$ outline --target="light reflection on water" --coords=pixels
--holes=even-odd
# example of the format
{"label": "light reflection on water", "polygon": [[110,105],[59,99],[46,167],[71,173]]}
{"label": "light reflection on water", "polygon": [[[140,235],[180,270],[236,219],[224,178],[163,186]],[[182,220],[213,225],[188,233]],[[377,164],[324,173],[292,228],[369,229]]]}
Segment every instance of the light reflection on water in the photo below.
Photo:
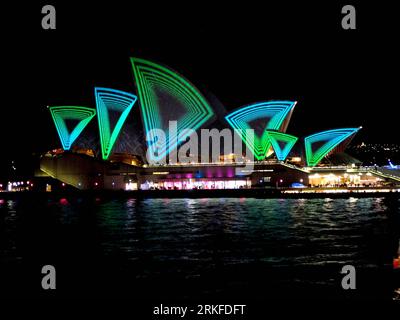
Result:
{"label": "light reflection on water", "polygon": [[[80,241],[90,241],[89,250],[96,250],[96,259],[123,262],[121,269],[126,270],[142,263],[146,268],[136,268],[137,278],[145,278],[152,274],[179,274],[186,278],[199,277],[206,272],[222,272],[231,266],[238,266],[256,274],[265,268],[290,268],[292,278],[281,280],[306,283],[310,286],[323,284],[332,287],[337,279],[336,271],[344,264],[352,264],[361,269],[380,269],[393,258],[390,243],[399,239],[400,229],[398,222],[399,204],[387,204],[384,198],[314,199],[256,199],[252,198],[190,199],[135,199],[104,201],[100,198],[90,201],[79,199],[64,199],[49,201],[42,208],[44,213],[32,212],[52,228],[59,228],[63,233],[63,242],[78,235],[77,246]],[[2,212],[1,228],[5,241],[1,248],[4,262],[23,258],[23,252],[17,246],[25,241],[18,238],[18,219],[24,221],[19,214],[26,214],[27,208],[19,209],[16,201],[2,201],[0,205]],[[75,235],[70,230],[78,230]]]}

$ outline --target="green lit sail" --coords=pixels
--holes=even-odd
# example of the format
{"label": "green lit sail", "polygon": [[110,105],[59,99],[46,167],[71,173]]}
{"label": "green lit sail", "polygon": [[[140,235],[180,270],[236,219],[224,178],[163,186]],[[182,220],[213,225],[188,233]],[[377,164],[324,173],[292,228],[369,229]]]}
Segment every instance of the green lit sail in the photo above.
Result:
{"label": "green lit sail", "polygon": [[[95,92],[96,103],[98,118],[102,156],[104,160],[108,159],[112,151],[114,145],[129,113],[133,107],[137,99],[135,95],[126,92],[113,89],[96,87]],[[118,112],[118,118],[113,128],[110,122],[110,112]]]}
{"label": "green lit sail", "polygon": [[[151,149],[157,138],[150,133],[159,128],[166,133],[166,141],[157,145],[158,157],[164,157],[172,151],[177,148],[177,142],[185,138],[185,134],[184,129],[188,129],[197,130],[204,124],[213,117],[214,113],[208,102],[195,86],[182,76],[173,70],[150,61],[137,58],[131,58],[131,59],[142,116],[147,138],[150,136],[149,146]],[[169,133],[166,129],[166,120],[177,121],[177,141],[170,141],[169,140]],[[183,109],[183,113],[176,119],[172,118],[177,105]],[[172,106],[166,102],[166,98],[173,99],[176,105]],[[151,157],[153,153],[148,154]]]}
{"label": "green lit sail", "polygon": [[267,134],[278,160],[283,161],[286,159],[289,154],[289,153],[295,144],[297,142],[298,138],[292,135],[275,131],[267,131]]}
{"label": "green lit sail", "polygon": [[[96,110],[95,109],[79,106],[50,106],[49,109],[56,127],[58,134],[64,150],[70,150],[71,146],[91,120],[96,114]],[[75,122],[74,129],[68,128],[67,122]]]}
{"label": "green lit sail", "polygon": [[[271,147],[271,142],[268,136],[267,130],[281,130],[283,124],[294,107],[297,102],[287,101],[271,101],[269,102],[262,102],[245,106],[238,109],[227,115],[225,118],[234,130],[240,135],[242,139],[253,153],[257,160],[262,160],[266,157],[268,152]],[[254,142],[246,138],[246,129],[253,129],[251,122],[256,121],[262,122],[263,130],[261,134],[254,134]]]}
{"label": "green lit sail", "polygon": [[[344,128],[342,129],[337,129],[320,132],[309,136],[304,139],[305,143],[306,159],[308,166],[315,166],[336,147],[347,139],[353,136],[361,128]],[[315,149],[315,144],[320,145]]]}

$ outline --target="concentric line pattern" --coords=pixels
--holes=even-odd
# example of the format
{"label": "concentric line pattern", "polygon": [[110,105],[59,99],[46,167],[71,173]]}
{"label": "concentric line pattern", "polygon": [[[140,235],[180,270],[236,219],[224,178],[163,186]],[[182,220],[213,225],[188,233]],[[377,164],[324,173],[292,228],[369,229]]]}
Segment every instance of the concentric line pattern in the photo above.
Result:
{"label": "concentric line pattern", "polygon": [[[270,140],[268,137],[267,130],[280,130],[283,123],[287,116],[296,104],[296,102],[286,101],[272,101],[268,102],[264,102],[253,104],[239,108],[226,116],[225,118],[231,126],[241,137],[242,139],[253,153],[257,160],[263,160],[267,155],[267,153],[271,146]],[[246,139],[246,129],[252,129],[252,127],[249,123],[256,120],[266,121],[265,128],[259,137],[255,132],[254,137],[254,141],[247,141],[250,139]]]}
{"label": "concentric line pattern", "polygon": [[[122,91],[106,88],[96,87],[95,90],[96,105],[98,116],[98,122],[99,126],[102,155],[103,160],[107,160],[111,154],[114,145],[117,139],[123,125],[128,115],[135,103],[137,99],[135,95]],[[110,119],[110,111],[115,111],[121,113],[113,129],[111,128]]]}
{"label": "concentric line pattern", "polygon": [[[341,129],[337,129],[320,132],[309,136],[304,139],[305,143],[306,159],[308,166],[315,166],[336,147],[347,139],[351,137],[361,129],[359,128],[345,128]],[[314,152],[313,145],[316,143],[323,143]]]}
{"label": "concentric line pattern", "polygon": [[[267,131],[267,134],[269,139],[271,143],[277,158],[280,161],[284,161],[295,144],[297,142],[298,138],[292,135],[275,131]],[[281,144],[285,144],[282,148]]]}
{"label": "concentric line pattern", "polygon": [[[131,58],[141,111],[146,134],[150,139],[147,144],[152,151],[148,155],[155,160],[163,158],[172,151],[177,148],[177,143],[185,138],[185,133],[183,129],[188,129],[197,130],[204,124],[214,116],[214,112],[208,102],[194,85],[173,70],[147,60],[136,58]],[[173,115],[161,96],[160,91],[171,97],[181,105],[185,110],[185,114],[178,119],[173,119]],[[164,128],[162,123],[168,123],[168,121],[177,121],[177,141],[169,141],[169,135],[168,128]],[[156,129],[164,130],[166,137],[165,141],[157,141],[157,137],[152,132]],[[157,144],[157,157],[154,156],[154,152]]]}
{"label": "concentric line pattern", "polygon": [[[49,108],[64,150],[69,150],[74,142],[78,137],[87,125],[96,114],[96,110],[91,108],[84,107],[78,106],[53,106]],[[77,121],[76,127],[70,131],[66,123],[67,120]]]}

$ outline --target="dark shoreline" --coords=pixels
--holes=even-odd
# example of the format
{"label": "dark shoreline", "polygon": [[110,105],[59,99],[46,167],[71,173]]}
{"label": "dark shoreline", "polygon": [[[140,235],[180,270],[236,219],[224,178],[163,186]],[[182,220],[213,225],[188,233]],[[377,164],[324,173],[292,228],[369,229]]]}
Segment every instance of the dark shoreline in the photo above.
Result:
{"label": "dark shoreline", "polygon": [[124,191],[120,190],[116,191],[110,190],[68,190],[49,192],[37,192],[33,191],[19,192],[4,192],[0,193],[0,199],[9,200],[25,198],[52,198],[54,199],[68,197],[99,197],[108,199],[129,198],[136,198],[140,199],[151,198],[265,198],[298,199],[311,199],[332,198],[337,199],[360,198],[379,198],[383,197],[395,199],[400,199],[400,192],[371,192],[367,190],[355,192],[321,193],[323,192],[315,193],[304,192],[292,193],[285,193],[278,189],[233,189],[225,190],[221,189],[215,190],[210,190],[144,190]]}

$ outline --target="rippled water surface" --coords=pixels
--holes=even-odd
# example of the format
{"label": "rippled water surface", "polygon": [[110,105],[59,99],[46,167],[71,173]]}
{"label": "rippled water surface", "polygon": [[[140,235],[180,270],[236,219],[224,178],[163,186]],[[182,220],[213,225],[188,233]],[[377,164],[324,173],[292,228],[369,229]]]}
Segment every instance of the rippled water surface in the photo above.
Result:
{"label": "rippled water surface", "polygon": [[[20,296],[40,294],[41,265],[52,264],[57,268],[57,295],[64,297],[137,297],[145,299],[201,298],[205,297],[251,299],[278,298],[296,298],[347,299],[358,298],[391,299],[396,286],[396,278],[391,264],[399,242],[400,230],[399,200],[372,199],[253,199],[249,198],[197,199],[132,199],[116,200],[64,198],[55,200],[41,199],[0,200],[0,242],[2,273],[2,294]],[[349,292],[341,288],[341,267],[346,264],[355,265],[357,272],[357,290]]]}

